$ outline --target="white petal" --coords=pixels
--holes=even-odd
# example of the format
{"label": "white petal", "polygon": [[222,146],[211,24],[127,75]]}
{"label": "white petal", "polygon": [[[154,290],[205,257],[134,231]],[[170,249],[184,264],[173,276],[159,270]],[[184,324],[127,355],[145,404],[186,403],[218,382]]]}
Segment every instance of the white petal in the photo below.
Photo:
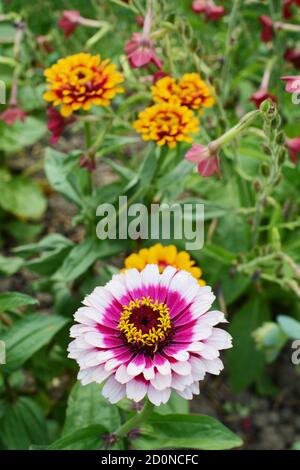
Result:
{"label": "white petal", "polygon": [[115,376],[116,380],[122,384],[124,384],[132,380],[132,376],[127,373],[127,368],[123,363],[117,370]]}
{"label": "white petal", "polygon": [[172,376],[171,374],[167,375],[163,375],[159,373],[156,373],[154,378],[151,381],[151,385],[158,390],[164,390],[165,388],[169,388],[171,385]]}
{"label": "white petal", "polygon": [[126,394],[128,398],[134,400],[132,401],[138,402],[143,399],[147,392],[148,387],[144,382],[133,379],[131,381],[126,384]]}
{"label": "white petal", "polygon": [[156,390],[152,385],[149,385],[148,390],[148,395],[149,399],[154,405],[158,406],[165,403],[169,400],[171,392],[171,388],[160,391]]}
{"label": "white petal", "polygon": [[85,341],[89,344],[93,346],[101,348],[105,348],[106,347],[103,335],[101,333],[97,332],[93,331],[95,332],[90,332],[85,334],[84,337]]}
{"label": "white petal", "polygon": [[109,402],[113,404],[116,403],[125,397],[126,393],[126,386],[121,384],[115,380],[115,379],[112,375],[107,381],[104,386],[102,390],[102,392],[103,396],[109,400]]}
{"label": "white petal", "polygon": [[191,372],[191,366],[189,362],[185,361],[183,362],[173,362],[171,366],[173,371],[180,375],[189,375]]}
{"label": "white petal", "polygon": [[231,335],[227,332],[221,329],[217,328],[213,328],[212,335],[204,342],[207,344],[216,348],[220,350],[223,349],[227,349],[232,347],[232,339]]}

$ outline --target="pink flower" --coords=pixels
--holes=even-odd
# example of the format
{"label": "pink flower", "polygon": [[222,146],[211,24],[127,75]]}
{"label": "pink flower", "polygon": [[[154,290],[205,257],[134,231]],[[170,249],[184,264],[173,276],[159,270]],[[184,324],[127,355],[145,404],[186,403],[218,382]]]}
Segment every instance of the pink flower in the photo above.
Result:
{"label": "pink flower", "polygon": [[151,63],[157,66],[158,70],[162,68],[162,63],[156,54],[156,52],[154,44],[150,37],[152,18],[152,14],[150,10],[145,15],[142,34],[137,32],[133,33],[131,39],[125,45],[125,50],[130,64],[133,68],[137,68],[145,66]]}
{"label": "pink flower", "polygon": [[125,48],[126,53],[131,66],[134,68],[142,67],[151,63],[155,64],[159,69],[162,67],[162,63],[156,54],[153,41],[152,41],[146,36],[142,33],[133,33],[131,40],[126,43]]}
{"label": "pink flower", "polygon": [[69,357],[76,360],[80,368],[78,378],[84,385],[94,382],[99,383],[106,382],[102,390],[103,395],[112,403],[116,403],[126,397],[139,403],[146,395],[155,406],[168,402],[172,390],[186,399],[192,399],[194,394],[199,394],[199,383],[207,373],[218,374],[224,368],[219,356],[219,350],[231,348],[231,336],[225,331],[215,327],[218,323],[226,322],[223,312],[209,310],[215,298],[209,286],[200,287],[196,279],[188,272],[169,266],[160,275],[158,265],[148,265],[140,272],[135,269],[130,269],[123,273],[115,275],[104,287],[98,287],[82,301],[84,306],[78,309],[74,316],[77,325],[72,326],[70,334],[74,339],[68,347]]}
{"label": "pink flower", "polygon": [[76,117],[72,116],[68,117],[69,118],[64,118],[57,110],[51,107],[48,107],[47,110],[48,121],[47,125],[48,129],[52,134],[50,141],[52,144],[56,144],[61,136],[66,126],[74,122]]}
{"label": "pink flower", "polygon": [[284,59],[289,62],[291,62],[294,66],[295,68],[300,70],[300,49],[297,49],[289,48],[285,51],[284,55]]}
{"label": "pink flower", "polygon": [[217,154],[211,153],[209,147],[199,144],[193,144],[190,150],[185,154],[185,159],[193,163],[197,164],[198,171],[201,176],[206,177],[212,176],[214,174],[220,175],[220,170],[219,159]]}
{"label": "pink flower", "polygon": [[62,17],[59,21],[58,24],[59,28],[63,30],[66,37],[67,37],[71,36],[80,23],[80,12],[77,10],[64,10],[63,13]]}
{"label": "pink flower", "polygon": [[12,126],[15,122],[15,121],[19,120],[23,122],[25,121],[27,115],[26,114],[18,105],[12,104],[5,110],[5,111],[0,114],[0,120],[4,121],[7,125]]}
{"label": "pink flower", "polygon": [[271,18],[265,15],[263,15],[259,17],[260,22],[262,26],[261,40],[264,42],[268,42],[272,40],[274,33],[273,25],[272,20]]}
{"label": "pink flower", "polygon": [[254,93],[250,98],[250,102],[251,100],[255,105],[258,109],[259,108],[261,103],[267,99],[271,99],[272,101],[276,103],[277,101],[277,100],[276,96],[263,89],[260,89]]}
{"label": "pink flower", "polygon": [[299,152],[300,154],[300,135],[299,137],[293,138],[291,139],[287,138],[285,143],[289,153],[291,161],[292,161],[295,166],[297,164],[298,156]]}
{"label": "pink flower", "polygon": [[206,0],[194,0],[192,4],[192,10],[196,13],[203,13],[205,14],[206,20],[217,21],[226,13],[226,11],[224,7],[218,6],[212,1]]}
{"label": "pink flower", "polygon": [[289,93],[296,93],[300,92],[300,76],[284,76],[279,78],[281,78],[281,80],[286,81],[286,86],[285,90]]}

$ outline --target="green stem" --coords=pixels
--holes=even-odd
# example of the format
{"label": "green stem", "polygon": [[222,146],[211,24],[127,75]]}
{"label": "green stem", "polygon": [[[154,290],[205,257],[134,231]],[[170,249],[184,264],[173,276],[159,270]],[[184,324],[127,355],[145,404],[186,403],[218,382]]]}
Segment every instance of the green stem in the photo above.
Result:
{"label": "green stem", "polygon": [[85,135],[86,149],[89,149],[91,146],[91,131],[90,122],[85,121],[84,124]]}
{"label": "green stem", "polygon": [[235,126],[230,129],[220,137],[209,144],[209,148],[213,151],[213,150],[217,150],[222,146],[233,140],[237,135],[250,125],[255,118],[262,113],[261,112],[260,110],[255,110],[246,114]]}
{"label": "green stem", "polygon": [[229,74],[231,58],[232,44],[232,39],[233,33],[237,20],[241,4],[241,0],[234,0],[229,21],[225,50],[224,66],[222,72],[223,94],[223,102],[225,102],[228,93],[229,85]]}
{"label": "green stem", "polygon": [[144,406],[141,412],[138,413],[130,419],[121,425],[114,433],[116,437],[120,439],[121,438],[125,437],[131,430],[139,427],[143,421],[145,421],[151,414],[153,410],[154,406],[147,398],[144,405]]}

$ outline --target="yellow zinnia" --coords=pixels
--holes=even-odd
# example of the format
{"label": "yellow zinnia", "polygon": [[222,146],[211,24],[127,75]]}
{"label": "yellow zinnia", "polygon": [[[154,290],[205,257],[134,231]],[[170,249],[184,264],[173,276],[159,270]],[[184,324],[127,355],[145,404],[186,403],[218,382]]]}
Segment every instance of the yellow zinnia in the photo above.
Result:
{"label": "yellow zinnia", "polygon": [[159,243],[149,248],[143,248],[137,253],[133,253],[125,259],[125,269],[137,268],[141,272],[147,264],[157,264],[161,273],[168,266],[172,266],[180,270],[185,270],[192,274],[194,278],[196,278],[201,286],[206,285],[205,280],[201,279],[202,273],[201,269],[195,265],[195,261],[191,259],[190,255],[185,251],[178,251],[175,245],[164,246]]}
{"label": "yellow zinnia", "polygon": [[176,103],[194,110],[200,110],[203,108],[210,108],[215,102],[214,93],[212,88],[203,81],[198,73],[187,73],[182,76],[182,78],[177,80],[168,76],[157,81],[155,85],[151,89],[153,98],[156,103]]}
{"label": "yellow zinnia", "polygon": [[46,101],[50,102],[55,106],[60,106],[60,114],[65,117],[80,109],[89,110],[91,105],[104,106],[108,106],[112,98],[118,93],[122,93],[124,89],[118,85],[124,81],[123,76],[116,70],[116,66],[107,60],[101,61],[100,55],[93,55],[86,53],[80,53],[61,59],[49,68],[45,70],[44,74],[48,83],[48,90],[43,96]]}
{"label": "yellow zinnia", "polygon": [[192,142],[190,134],[198,131],[199,121],[194,115],[192,111],[185,107],[175,103],[160,103],[147,108],[139,113],[138,118],[134,123],[133,126],[142,136],[143,140],[149,141],[152,140],[157,142],[157,144],[161,146],[166,145],[170,148],[174,148],[179,141]]}

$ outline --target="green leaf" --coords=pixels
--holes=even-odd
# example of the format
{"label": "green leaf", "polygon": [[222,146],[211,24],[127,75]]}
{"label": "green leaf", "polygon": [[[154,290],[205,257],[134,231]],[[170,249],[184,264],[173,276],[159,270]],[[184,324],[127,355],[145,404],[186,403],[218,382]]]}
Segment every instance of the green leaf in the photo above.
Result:
{"label": "green leaf", "polygon": [[270,315],[268,306],[258,295],[245,304],[233,317],[229,325],[228,331],[233,337],[233,348],[227,352],[230,377],[231,384],[236,392],[243,390],[255,381],[263,371],[265,363],[263,352],[256,349],[252,333],[263,323],[269,320]]}
{"label": "green leaf", "polygon": [[0,311],[4,312],[7,311],[13,311],[19,307],[26,305],[33,305],[38,303],[38,301],[32,297],[28,295],[18,292],[7,292],[3,293],[0,293]]}
{"label": "green leaf", "polygon": [[2,171],[0,173],[0,191],[1,195],[0,202],[0,206],[5,210],[19,217],[23,217],[33,219],[37,219],[41,217],[46,209],[46,200],[39,186],[34,182],[22,176],[11,177],[9,173]]}
{"label": "green leaf", "polygon": [[45,155],[45,173],[52,187],[58,192],[64,195],[69,200],[74,203],[79,207],[83,207],[83,201],[89,178],[88,172],[80,167],[78,163],[78,154],[73,154],[67,155],[50,148],[46,148]]}
{"label": "green leaf", "polygon": [[87,427],[77,430],[59,439],[53,443],[48,447],[48,450],[71,450],[75,449],[80,450],[93,450],[102,447],[103,444],[102,435],[108,431],[104,426],[100,425],[92,425]]}
{"label": "green leaf", "polygon": [[33,145],[37,142],[45,135],[46,131],[46,126],[44,122],[33,117],[28,116],[24,122],[18,120],[11,126],[9,126],[1,120],[0,125],[0,150],[1,150],[7,153],[12,153],[17,152],[21,150],[25,147]]}
{"label": "green leaf", "polygon": [[147,187],[150,185],[156,170],[157,164],[157,160],[154,152],[151,147],[151,150],[143,161],[139,170],[139,178],[141,187]]}
{"label": "green leaf", "polygon": [[63,431],[63,435],[67,435],[76,430],[92,425],[100,423],[108,430],[112,431],[118,428],[120,424],[120,420],[117,407],[109,405],[106,399],[102,395],[100,385],[94,383],[84,386],[77,382],[74,386],[69,396],[68,403]]}
{"label": "green leaf", "polygon": [[1,255],[0,256],[0,273],[6,275],[6,276],[10,276],[16,273],[23,266],[24,262],[22,258],[14,257],[5,257]]}
{"label": "green leaf", "polygon": [[118,241],[105,240],[101,241],[90,238],[88,238],[79,244],[74,246],[65,259],[60,269],[55,273],[54,278],[58,280],[62,280],[65,282],[69,282],[73,281],[88,270],[93,265],[95,261],[108,257],[118,253],[123,249],[123,245]]}
{"label": "green leaf", "polygon": [[280,326],[286,335],[287,335],[292,339],[300,339],[300,322],[292,318],[284,315],[280,315],[277,317],[277,321]]}
{"label": "green leaf", "polygon": [[42,410],[32,399],[25,397],[21,397],[13,404],[7,406],[4,416],[0,421],[0,436],[6,448],[12,450],[27,450],[31,444],[40,445],[48,443],[47,425]]}
{"label": "green leaf", "polygon": [[73,245],[72,241],[60,234],[50,234],[45,237],[37,242],[24,245],[14,248],[14,252],[23,255],[31,255],[37,253],[43,252],[44,251],[61,250],[69,246],[69,247]]}
{"label": "green leaf", "polygon": [[136,449],[145,450],[154,450],[164,448],[180,448],[210,450],[220,450],[231,449],[242,445],[242,440],[236,435],[217,420],[211,417],[203,415],[174,414],[168,415],[159,415],[154,413],[148,420],[147,423],[142,425],[140,437],[131,442]]}
{"label": "green leaf", "polygon": [[67,323],[67,319],[54,315],[43,315],[39,314],[32,314],[16,321],[10,329],[5,332],[1,339],[6,343],[6,358],[7,362],[2,369],[5,372],[11,372],[22,366],[34,353],[47,344],[58,331]]}

